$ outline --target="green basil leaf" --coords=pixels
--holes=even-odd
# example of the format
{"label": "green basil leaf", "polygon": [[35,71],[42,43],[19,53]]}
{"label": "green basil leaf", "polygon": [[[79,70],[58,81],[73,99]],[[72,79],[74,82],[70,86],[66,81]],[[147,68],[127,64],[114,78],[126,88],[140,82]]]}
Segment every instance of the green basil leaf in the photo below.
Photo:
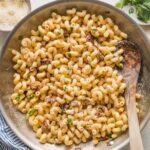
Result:
{"label": "green basil leaf", "polygon": [[147,5],[143,4],[145,5],[139,4],[137,5],[136,6],[136,10],[138,18],[139,19],[145,22],[150,21],[150,6],[148,5]]}

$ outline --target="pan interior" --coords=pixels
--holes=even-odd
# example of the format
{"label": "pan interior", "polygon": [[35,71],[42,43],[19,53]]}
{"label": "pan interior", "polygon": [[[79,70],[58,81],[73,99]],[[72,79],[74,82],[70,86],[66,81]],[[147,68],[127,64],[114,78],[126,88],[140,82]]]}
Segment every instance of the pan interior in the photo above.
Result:
{"label": "pan interior", "polygon": [[[40,150],[44,149],[45,150],[54,150],[66,149],[66,147],[62,145],[57,145],[45,144],[43,145],[39,143],[38,139],[35,138],[35,134],[32,130],[27,123],[25,119],[25,115],[23,115],[19,112],[17,110],[13,105],[10,99],[10,95],[13,91],[13,74],[14,72],[12,68],[13,66],[12,60],[12,56],[9,48],[13,48],[19,51],[20,41],[18,40],[18,36],[23,35],[24,37],[29,36],[32,29],[37,29],[37,26],[41,24],[45,20],[49,17],[51,12],[56,11],[61,14],[65,13],[66,9],[75,7],[79,10],[87,9],[89,13],[104,15],[103,16],[112,18],[115,22],[120,27],[122,31],[126,32],[131,40],[139,45],[142,55],[142,69],[140,74],[139,85],[139,89],[144,96],[145,97],[141,100],[141,104],[145,107],[142,108],[143,110],[141,114],[141,128],[143,128],[147,121],[149,116],[150,104],[150,77],[149,79],[150,73],[150,61],[149,57],[150,55],[150,51],[148,43],[143,33],[135,23],[133,22],[125,15],[111,6],[108,5],[101,2],[94,1],[74,0],[69,1],[65,1],[50,3],[46,5],[35,11],[29,15],[20,23],[18,25],[13,31],[6,42],[1,55],[0,76],[1,83],[0,85],[0,89],[1,109],[7,121],[16,134],[28,145],[34,149]],[[104,142],[99,143],[95,148],[91,142],[84,144],[80,144],[81,150],[99,150],[118,149],[124,146],[128,141],[128,133],[122,135],[114,141],[113,145],[108,147],[106,143]],[[80,146],[73,146],[68,149],[73,149]]]}

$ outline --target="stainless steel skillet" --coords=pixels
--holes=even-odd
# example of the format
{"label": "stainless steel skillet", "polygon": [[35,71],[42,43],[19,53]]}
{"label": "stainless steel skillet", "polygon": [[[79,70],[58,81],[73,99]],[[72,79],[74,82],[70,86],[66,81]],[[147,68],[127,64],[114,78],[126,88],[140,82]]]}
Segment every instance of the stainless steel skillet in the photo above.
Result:
{"label": "stainless steel skillet", "polygon": [[[75,7],[80,10],[87,9],[89,13],[101,14],[113,18],[122,30],[127,33],[132,41],[138,44],[141,50],[142,56],[142,71],[140,77],[140,82],[139,87],[141,91],[145,98],[140,102],[144,105],[141,115],[143,116],[141,120],[141,129],[143,129],[147,122],[150,116],[150,56],[150,44],[146,36],[141,28],[131,19],[121,11],[116,9],[112,6],[96,0],[63,0],[59,1],[52,2],[41,7],[34,11],[22,20],[14,29],[10,34],[7,39],[3,46],[1,55],[0,56],[0,107],[3,114],[6,120],[12,129],[17,135],[20,139],[30,147],[37,150],[55,150],[66,149],[66,146],[58,146],[49,144],[41,145],[35,137],[35,133],[31,129],[26,122],[25,116],[16,110],[10,101],[9,96],[12,92],[13,88],[12,79],[13,70],[12,68],[13,64],[11,60],[12,56],[8,48],[14,48],[19,50],[19,46],[20,42],[17,38],[21,35],[26,36],[30,35],[30,29],[36,29],[37,25],[41,24],[44,20],[48,18],[50,13],[55,10],[62,14],[64,13],[66,9],[70,8]],[[124,134],[116,139],[113,145],[108,147],[105,142],[101,142],[98,146],[94,147],[91,142],[77,146],[73,146],[67,149],[75,149],[75,147],[81,147],[82,150],[117,150],[125,146],[129,142],[128,138],[128,134]]]}

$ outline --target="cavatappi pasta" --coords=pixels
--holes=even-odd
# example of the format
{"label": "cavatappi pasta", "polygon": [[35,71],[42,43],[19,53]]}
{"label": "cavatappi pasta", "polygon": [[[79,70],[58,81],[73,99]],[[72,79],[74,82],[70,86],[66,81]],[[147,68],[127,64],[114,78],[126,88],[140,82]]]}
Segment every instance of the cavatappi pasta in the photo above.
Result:
{"label": "cavatappi pasta", "polygon": [[78,144],[82,142],[86,142],[92,139],[94,146],[100,141],[118,137],[121,133],[127,130],[128,126],[127,111],[126,113],[124,93],[126,86],[122,77],[117,70],[123,68],[123,49],[118,49],[115,45],[120,41],[127,38],[127,34],[121,31],[111,18],[105,18],[101,15],[89,14],[86,10],[78,11],[74,8],[66,11],[66,15],[62,16],[54,12],[51,15],[51,17],[39,25],[37,30],[31,30],[31,37],[26,37],[21,40],[21,46],[19,50],[12,50],[14,65],[16,72],[14,75],[14,93],[10,96],[13,102],[21,112],[26,114],[28,122],[35,132],[41,143],[63,144],[67,145]]}

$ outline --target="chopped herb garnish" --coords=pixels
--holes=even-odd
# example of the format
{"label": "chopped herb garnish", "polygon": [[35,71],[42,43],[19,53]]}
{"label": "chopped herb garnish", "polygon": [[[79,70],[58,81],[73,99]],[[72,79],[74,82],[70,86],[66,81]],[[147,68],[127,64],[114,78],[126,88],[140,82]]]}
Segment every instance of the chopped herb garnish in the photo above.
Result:
{"label": "chopped herb garnish", "polygon": [[71,73],[71,70],[68,69],[67,71],[67,75],[68,77]]}
{"label": "chopped herb garnish", "polygon": [[33,98],[34,96],[35,98],[35,94],[34,93],[32,94],[27,96],[27,100],[28,98],[29,100]]}
{"label": "chopped herb garnish", "polygon": [[32,108],[34,109],[29,110],[28,115],[31,116],[36,112],[39,110]]}
{"label": "chopped herb garnish", "polygon": [[57,32],[59,35],[62,33],[60,28]]}
{"label": "chopped herb garnish", "polygon": [[65,86],[62,88],[66,91],[67,90],[67,86]]}
{"label": "chopped herb garnish", "polygon": [[116,65],[118,69],[122,69],[123,67],[123,65],[121,64],[116,64]]}
{"label": "chopped herb garnish", "polygon": [[103,75],[96,75],[95,77],[96,79],[103,78],[105,76]]}
{"label": "chopped herb garnish", "polygon": [[103,61],[104,59],[104,55],[103,55],[100,53],[99,52],[96,56],[99,61]]}
{"label": "chopped herb garnish", "polygon": [[112,133],[108,133],[107,136],[108,138],[112,138]]}
{"label": "chopped herb garnish", "polygon": [[67,54],[66,52],[66,57],[71,58],[72,56],[72,55],[69,51]]}
{"label": "chopped herb garnish", "polygon": [[95,56],[99,59],[101,56],[101,54],[99,53]]}
{"label": "chopped herb garnish", "polygon": [[70,118],[67,119],[67,124],[69,125],[73,125],[73,120]]}
{"label": "chopped herb garnish", "polygon": [[72,57],[71,53],[68,53],[68,56],[71,57]]}
{"label": "chopped herb garnish", "polygon": [[22,40],[23,39],[23,35],[19,35],[18,38],[18,40]]}
{"label": "chopped herb garnish", "polygon": [[20,103],[21,102],[21,98],[19,93],[16,97],[17,102]]}
{"label": "chopped herb garnish", "polygon": [[65,113],[65,111],[64,107],[61,107],[62,114],[64,111]]}
{"label": "chopped herb garnish", "polygon": [[30,71],[27,75],[29,78],[31,74],[31,73]]}
{"label": "chopped herb garnish", "polygon": [[128,14],[130,14],[134,13],[134,9],[135,8],[131,7],[128,12],[130,13]]}
{"label": "chopped herb garnish", "polygon": [[90,30],[92,31],[90,32],[94,33],[98,31],[96,28],[94,28]]}
{"label": "chopped herb garnish", "polygon": [[70,27],[71,32],[74,28],[73,26],[70,26]]}
{"label": "chopped herb garnish", "polygon": [[51,62],[47,61],[43,64],[47,65]]}

